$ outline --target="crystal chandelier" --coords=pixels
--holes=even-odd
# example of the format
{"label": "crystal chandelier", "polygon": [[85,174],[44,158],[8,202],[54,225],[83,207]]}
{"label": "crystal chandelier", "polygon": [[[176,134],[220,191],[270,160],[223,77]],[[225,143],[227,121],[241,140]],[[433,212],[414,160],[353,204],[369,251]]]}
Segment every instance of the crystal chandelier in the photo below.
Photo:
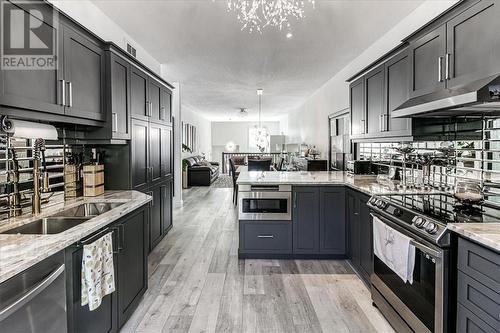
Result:
{"label": "crystal chandelier", "polygon": [[[304,17],[305,0],[227,0],[227,10],[235,12],[238,19],[242,24],[241,30],[247,30],[251,33],[255,31],[262,33],[262,30],[267,27],[276,27],[282,30],[285,28],[289,31],[291,30],[290,18],[300,19]],[[315,0],[307,0],[314,8]]]}

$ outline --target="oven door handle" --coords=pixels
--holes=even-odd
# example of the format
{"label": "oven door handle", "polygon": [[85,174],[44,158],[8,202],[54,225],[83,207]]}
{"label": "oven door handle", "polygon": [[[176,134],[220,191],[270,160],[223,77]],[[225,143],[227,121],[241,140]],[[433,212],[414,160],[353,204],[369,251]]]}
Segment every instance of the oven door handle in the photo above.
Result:
{"label": "oven door handle", "polygon": [[412,245],[425,253],[435,258],[440,259],[442,258],[442,254],[439,252],[427,246],[417,242],[414,240],[410,240],[410,245]]}

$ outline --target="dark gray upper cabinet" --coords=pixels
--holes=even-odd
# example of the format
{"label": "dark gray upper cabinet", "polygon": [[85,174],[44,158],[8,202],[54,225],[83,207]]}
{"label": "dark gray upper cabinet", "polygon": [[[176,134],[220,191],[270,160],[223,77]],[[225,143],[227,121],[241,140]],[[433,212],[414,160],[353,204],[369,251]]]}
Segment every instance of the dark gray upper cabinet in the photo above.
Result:
{"label": "dark gray upper cabinet", "polygon": [[109,59],[110,91],[109,101],[111,114],[108,118],[111,124],[112,138],[115,139],[130,139],[131,134],[130,125],[131,110],[130,95],[130,84],[131,66],[127,61],[116,55],[108,52]]}
{"label": "dark gray upper cabinet", "polygon": [[347,253],[346,248],[346,239],[345,204],[345,189],[342,185],[337,187],[320,187],[320,233],[319,231],[320,237],[319,252],[331,254],[344,255]]}
{"label": "dark gray upper cabinet", "polygon": [[170,90],[166,89],[167,88],[162,87],[160,93],[161,93],[160,100],[160,121],[170,124],[172,123],[172,96]]}
{"label": "dark gray upper cabinet", "polygon": [[293,192],[293,252],[299,254],[315,254],[319,253],[319,222],[320,218],[319,213],[319,202],[320,196],[319,187],[315,186],[313,187],[294,187]]}
{"label": "dark gray upper cabinet", "polygon": [[149,136],[149,149],[150,153],[149,158],[149,165],[151,178],[150,181],[153,182],[157,182],[161,180],[163,176],[162,171],[163,163],[163,159],[167,157],[164,155],[164,142],[161,140],[165,138],[164,132],[165,130],[164,126],[153,123],[150,123]]}
{"label": "dark gray upper cabinet", "polygon": [[154,121],[156,122],[160,121],[161,96],[161,84],[155,80],[151,78],[149,80],[149,109],[150,107],[149,113],[150,121]]}
{"label": "dark gray upper cabinet", "polygon": [[499,38],[500,24],[499,16],[500,14],[500,3],[493,0],[483,0],[476,3],[446,23],[447,37],[447,51],[446,56],[448,59],[446,73],[447,87],[452,88],[500,73],[500,42]]}
{"label": "dark gray upper cabinet", "polygon": [[105,55],[101,45],[98,45],[83,35],[77,32],[70,27],[63,26],[64,44],[64,70],[66,101],[65,115],[103,121],[105,120],[104,94],[105,76]]}
{"label": "dark gray upper cabinet", "polygon": [[405,50],[389,60],[385,63],[385,102],[386,111],[384,114],[383,126],[388,126],[389,135],[400,136],[410,135],[412,126],[410,118],[392,118],[391,113],[399,106],[409,99],[409,81],[408,77],[409,59],[407,51]]}
{"label": "dark gray upper cabinet", "polygon": [[357,80],[351,83],[349,88],[350,92],[351,123],[351,135],[358,135],[366,133],[366,118],[365,95],[365,80],[363,76]]}
{"label": "dark gray upper cabinet", "polygon": [[149,181],[149,123],[135,119],[132,119],[132,126],[131,153],[130,155],[131,161],[131,184],[132,189],[141,189],[148,185]]}
{"label": "dark gray upper cabinet", "polygon": [[420,96],[434,92],[445,88],[445,64],[446,42],[446,25],[444,24],[409,44],[410,68],[410,96],[411,98]]}
{"label": "dark gray upper cabinet", "polygon": [[160,159],[161,177],[173,177],[173,160],[172,156],[173,152],[173,131],[171,127],[167,126],[163,126],[161,129],[160,141],[161,143],[161,152]]}
{"label": "dark gray upper cabinet", "polygon": [[378,133],[386,130],[386,126],[382,123],[386,121],[384,102],[384,66],[383,65],[374,69],[365,75],[365,95],[367,119],[368,134]]}
{"label": "dark gray upper cabinet", "polygon": [[148,120],[149,116],[149,102],[148,89],[149,87],[148,76],[146,73],[134,66],[133,66],[131,70],[131,105],[132,117],[137,119],[144,120]]}
{"label": "dark gray upper cabinet", "polygon": [[[64,107],[61,86],[64,74],[62,67],[55,70],[0,70],[0,105],[2,106],[43,112],[64,115]],[[47,27],[57,35],[63,35],[58,29],[62,26],[53,26],[43,21],[42,25]],[[57,45],[59,56],[63,55],[63,44],[61,40],[56,37],[56,43],[61,42]],[[28,18],[36,19],[26,11]],[[44,8],[40,7],[40,10],[50,10],[48,7]]]}

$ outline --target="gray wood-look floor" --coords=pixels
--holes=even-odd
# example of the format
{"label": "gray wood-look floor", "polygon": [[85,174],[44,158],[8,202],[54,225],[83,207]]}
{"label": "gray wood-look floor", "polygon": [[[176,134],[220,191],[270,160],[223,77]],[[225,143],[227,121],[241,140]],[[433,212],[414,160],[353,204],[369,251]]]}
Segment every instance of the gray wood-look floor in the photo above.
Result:
{"label": "gray wood-look floor", "polygon": [[183,206],[174,210],[174,228],[149,256],[149,288],[137,310],[123,328],[122,332],[329,332],[394,332],[377,309],[372,306],[369,291],[345,261],[315,260],[237,260],[238,240],[237,212],[231,201],[232,189],[196,187],[185,191]]}

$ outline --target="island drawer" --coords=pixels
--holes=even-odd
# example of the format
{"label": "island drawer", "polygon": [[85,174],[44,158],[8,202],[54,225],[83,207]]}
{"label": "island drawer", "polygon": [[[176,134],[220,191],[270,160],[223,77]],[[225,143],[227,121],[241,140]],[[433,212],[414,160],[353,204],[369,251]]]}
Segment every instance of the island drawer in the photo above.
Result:
{"label": "island drawer", "polygon": [[492,290],[500,290],[500,254],[463,238],[459,238],[458,245],[458,269],[470,276]]}
{"label": "island drawer", "polygon": [[469,310],[465,307],[459,303],[457,305],[457,323],[456,332],[465,333],[477,333],[481,332],[488,333],[498,333],[495,329],[488,325]]}
{"label": "island drawer", "polygon": [[239,232],[240,234],[240,252],[255,253],[264,253],[287,254],[292,252],[292,225],[291,221],[253,221],[241,220]]}

